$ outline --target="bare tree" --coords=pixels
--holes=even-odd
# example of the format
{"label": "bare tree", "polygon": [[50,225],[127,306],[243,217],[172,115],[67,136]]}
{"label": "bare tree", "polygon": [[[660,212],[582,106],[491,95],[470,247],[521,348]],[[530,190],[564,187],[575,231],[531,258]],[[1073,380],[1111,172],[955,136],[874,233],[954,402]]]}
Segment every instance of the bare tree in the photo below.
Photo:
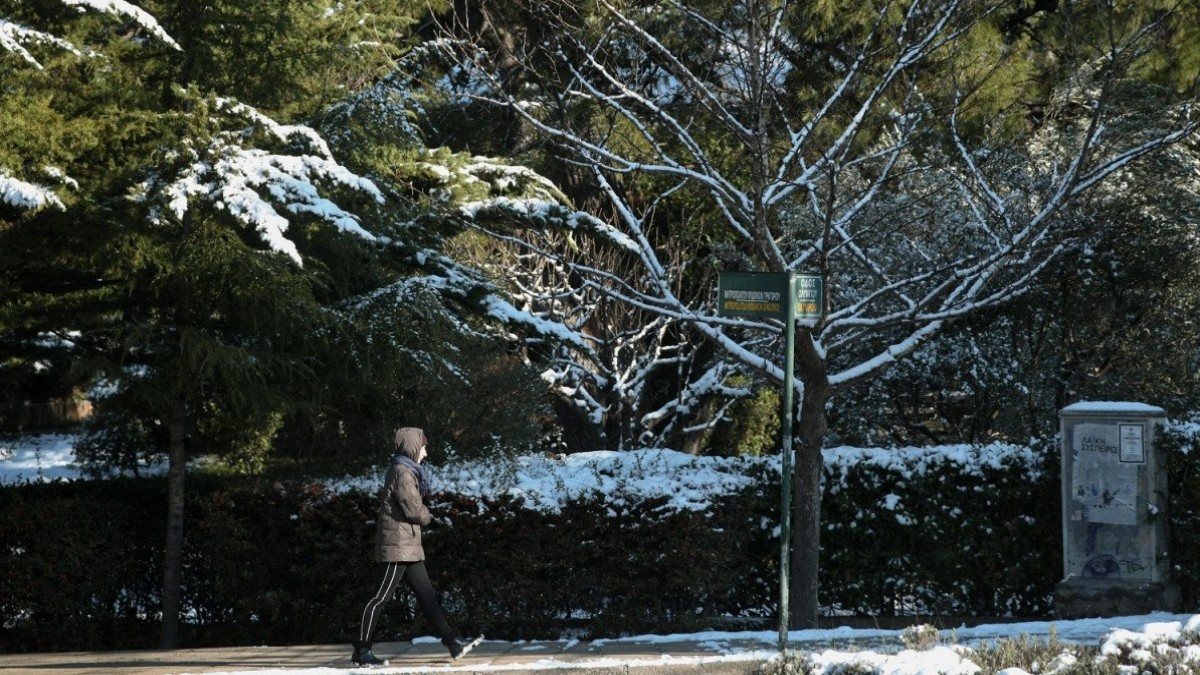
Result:
{"label": "bare tree", "polygon": [[[1184,2],[1164,3],[1135,26],[1108,2],[1077,2],[1046,21],[1086,17],[1090,39],[1072,42],[1073,58],[1040,70],[1047,92],[1037,107],[1025,108],[1007,87],[1031,53],[1028,41],[1000,39],[999,27],[1021,3],[1007,0],[902,0],[863,3],[823,22],[813,4],[782,0],[739,0],[728,3],[594,1],[586,5],[533,2],[526,9],[541,26],[537,42],[504,54],[504,68],[494,67],[478,47],[487,37],[461,42],[457,60],[474,77],[469,94],[510,110],[589,177],[607,200],[604,210],[548,219],[571,232],[572,246],[552,246],[542,233],[475,225],[551,266],[555,284],[521,287],[529,305],[563,320],[564,312],[615,300],[644,316],[646,334],[631,336],[629,346],[667,325],[703,337],[721,358],[711,369],[695,362],[684,389],[699,395],[727,387],[727,375],[747,371],[782,383],[778,322],[720,318],[710,289],[699,292],[693,262],[663,257],[682,248],[663,211],[674,198],[701,199],[711,216],[695,249],[731,269],[816,273],[825,278],[827,316],[798,328],[796,432],[790,625],[811,627],[817,620],[821,457],[829,400],[934,340],[949,322],[996,307],[1026,292],[1073,234],[1059,216],[1079,197],[1143,156],[1190,137],[1200,124],[1192,88],[1185,97],[1130,77],[1153,36],[1172,30]],[[670,413],[693,414],[697,406],[682,404]],[[577,395],[578,379],[560,378]],[[514,59],[529,71],[513,72]]]}

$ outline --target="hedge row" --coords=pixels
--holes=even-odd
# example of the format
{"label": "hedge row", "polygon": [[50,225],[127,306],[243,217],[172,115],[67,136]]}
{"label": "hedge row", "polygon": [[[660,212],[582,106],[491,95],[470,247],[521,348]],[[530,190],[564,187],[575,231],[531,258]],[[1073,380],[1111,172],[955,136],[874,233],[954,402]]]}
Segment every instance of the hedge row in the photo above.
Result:
{"label": "hedge row", "polygon": [[[462,629],[510,639],[557,636],[573,626],[603,636],[668,627],[693,628],[717,612],[738,612],[747,585],[738,581],[767,547],[752,536],[728,536],[757,525],[761,509],[732,497],[717,504],[713,514],[678,514],[654,518],[657,503],[640,503],[619,513],[601,500],[573,502],[556,515],[529,511],[503,499],[484,503],[467,499],[441,500],[433,506],[441,524],[428,529],[426,543],[432,573],[448,613]],[[189,484],[185,562],[183,643],[187,645],[292,644],[348,640],[355,632],[362,605],[370,591],[373,496],[358,492],[334,494],[315,484],[289,483],[232,485],[193,479]],[[122,480],[102,482],[38,484],[0,489],[0,652],[153,647],[156,641],[166,496],[161,480]],[[428,634],[407,593],[390,606],[380,640]]]}
{"label": "hedge row", "polygon": [[[633,633],[694,631],[733,617],[771,617],[775,609],[778,558],[777,477],[764,470],[752,489],[725,495],[704,512],[670,511],[662,499],[636,502],[597,495],[565,504],[558,512],[533,511],[506,497],[479,499],[444,494],[435,499],[426,545],[432,575],[450,619],[465,631],[481,631],[497,639],[555,638],[567,634],[601,638]],[[821,605],[862,616],[906,614],[1048,617],[1061,569],[1057,453],[990,455],[960,459],[918,457],[902,462],[854,461],[829,464],[824,481]],[[360,491],[334,492],[316,483],[239,481],[196,476],[189,479],[184,584],[185,620],[180,636],[185,646],[348,642],[370,588],[373,496]],[[0,652],[151,647],[156,643],[166,498],[164,481],[145,478],[0,487]],[[387,609],[378,640],[396,640],[430,633],[407,592]],[[1193,545],[1175,557],[1189,604],[1195,596]],[[1200,491],[1189,491],[1172,506],[1181,514],[1199,513]],[[1189,469],[1187,486],[1200,479]]]}
{"label": "hedge row", "polygon": [[824,602],[860,615],[881,616],[893,607],[898,612],[943,616],[996,616],[1047,617],[1053,610],[1053,586],[1062,579],[1060,469],[1058,452],[996,445],[967,449],[957,455],[927,454],[917,449],[897,456],[892,462],[843,460],[825,475],[822,590]]}

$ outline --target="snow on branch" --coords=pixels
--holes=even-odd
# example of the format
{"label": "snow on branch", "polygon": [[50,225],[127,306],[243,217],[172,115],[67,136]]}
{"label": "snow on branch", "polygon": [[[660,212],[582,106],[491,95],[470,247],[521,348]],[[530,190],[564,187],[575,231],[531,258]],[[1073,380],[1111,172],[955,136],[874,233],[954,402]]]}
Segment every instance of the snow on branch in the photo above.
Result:
{"label": "snow on branch", "polygon": [[[332,157],[323,139],[312,129],[300,126],[280,125],[248,106],[221,101],[216,107],[216,111],[234,114],[234,118],[223,121],[249,120],[250,126],[219,132],[198,147],[187,146],[182,152],[189,158],[184,168],[172,178],[151,180],[144,184],[141,199],[157,196],[165,202],[167,211],[180,221],[197,200],[227,213],[241,224],[255,229],[269,249],[287,255],[298,264],[304,263],[296,247],[287,234],[291,217],[306,215],[328,222],[343,232],[376,242],[377,237],[362,227],[359,216],[346,210],[321,193],[327,190],[346,188],[365,195],[377,203],[384,203],[384,195],[373,182],[350,171]],[[246,146],[255,129],[264,130],[276,139],[298,145],[297,152],[289,153]]]}
{"label": "snow on branch", "polygon": [[[0,17],[0,51],[7,51],[18,55],[27,63],[37,69],[43,69],[41,64],[24,46],[28,44],[47,44],[79,56],[96,56],[95,52],[89,51],[85,53],[68,41],[55,35],[19,24],[4,17]],[[114,16],[119,16],[131,21],[162,42],[177,50],[182,50],[179,44],[166,32],[152,15],[139,7],[124,0],[58,0],[65,6],[75,8],[80,12],[93,11]]]}
{"label": "snow on branch", "polygon": [[589,347],[578,332],[569,328],[562,323],[530,311],[518,308],[502,291],[476,271],[469,268],[449,257],[432,250],[423,250],[416,256],[419,263],[429,274],[407,278],[398,283],[376,291],[360,300],[364,302],[381,294],[394,295],[411,294],[413,288],[429,289],[460,302],[472,302],[488,317],[509,328],[523,328],[543,336],[548,339],[586,351]]}
{"label": "snow on branch", "polygon": [[308,150],[324,158],[332,158],[332,153],[324,138],[315,130],[310,127],[302,125],[289,125],[281,124],[251,106],[232,99],[220,98],[216,100],[216,109],[220,112],[244,119],[251,124],[242,130],[242,135],[247,135],[254,130],[263,130],[276,139],[286,143],[295,144],[302,150]]}
{"label": "snow on branch", "polygon": [[[729,364],[718,362],[692,379],[685,382],[677,395],[658,408],[643,414],[641,424],[649,430],[667,421],[666,428],[658,433],[662,434],[670,431],[672,426],[683,420],[691,419],[699,408],[714,395],[729,400],[750,395],[750,390],[744,387],[732,387],[726,384],[726,380],[737,372]],[[723,420],[719,414],[703,423],[687,427],[686,432],[691,433],[706,430]]]}
{"label": "snow on branch", "polygon": [[[748,136],[753,132],[738,117],[727,109],[728,102],[714,90],[710,83],[703,80],[679,60],[677,55],[641,26],[640,22],[627,16],[622,10],[610,2],[602,1],[601,5],[608,10],[610,16],[626,29],[627,33],[645,48],[648,53],[665,63],[669,73],[694,96],[699,105],[705,106],[721,119],[726,121],[737,135]],[[622,96],[631,97],[673,125],[677,134],[687,135],[670,114],[648,97],[644,97],[624,85],[621,79],[615,76],[592,56],[593,50],[584,50],[590,65],[609,83],[615,86]],[[729,40],[730,47],[741,51],[741,47],[735,40]],[[686,12],[694,19],[701,18],[698,13]],[[705,25],[711,30],[715,27],[713,23],[704,21]],[[733,37],[717,29],[717,33],[727,38]],[[699,147],[693,146],[691,150],[695,153]]]}
{"label": "snow on branch", "polygon": [[137,6],[124,0],[60,0],[64,5],[77,8],[80,12],[90,10],[126,18],[174,49],[182,51],[180,45],[163,29],[154,16]]}
{"label": "snow on branch", "polygon": [[82,52],[69,42],[53,35],[26,27],[0,17],[0,50],[8,51],[17,54],[27,63],[40,70],[42,66],[37,60],[23,45],[27,44],[40,43],[52,45],[76,55],[83,56]]}
{"label": "snow on branch", "polygon": [[565,195],[548,179],[527,167],[508,164],[492,158],[475,156],[454,156],[441,149],[421,151],[414,165],[435,183],[426,191],[440,203],[451,206],[469,226],[500,238],[508,236],[488,227],[488,223],[499,221],[517,222],[533,229],[551,225],[570,231],[585,230],[627,251],[640,254],[645,247],[620,230],[589,213],[571,208]]}
{"label": "snow on branch", "polygon": [[[471,215],[492,205],[502,205],[522,210],[533,216],[544,218],[553,210],[565,204],[566,198],[551,181],[527,167],[507,164],[487,157],[454,158],[448,161],[428,153],[420,163],[443,180],[446,201],[458,203],[460,211],[465,215]],[[524,206],[518,206],[517,202],[524,202]]]}
{"label": "snow on branch", "polygon": [[65,206],[52,189],[48,187],[20,180],[9,175],[0,168],[0,202],[24,211],[35,211],[48,207],[65,210]]}

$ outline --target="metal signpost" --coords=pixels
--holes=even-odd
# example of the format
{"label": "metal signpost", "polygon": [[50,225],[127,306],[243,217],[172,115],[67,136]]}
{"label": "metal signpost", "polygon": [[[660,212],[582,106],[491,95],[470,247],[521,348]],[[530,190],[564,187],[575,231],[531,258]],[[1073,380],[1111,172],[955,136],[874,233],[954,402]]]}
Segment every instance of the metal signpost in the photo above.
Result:
{"label": "metal signpost", "polygon": [[779,650],[784,653],[787,647],[789,603],[793,437],[792,425],[793,417],[795,323],[797,319],[821,319],[824,311],[823,278],[819,275],[787,273],[723,272],[718,277],[718,315],[723,317],[776,318],[784,321],[785,356],[783,392],[781,408],[782,424],[780,587],[779,616]]}

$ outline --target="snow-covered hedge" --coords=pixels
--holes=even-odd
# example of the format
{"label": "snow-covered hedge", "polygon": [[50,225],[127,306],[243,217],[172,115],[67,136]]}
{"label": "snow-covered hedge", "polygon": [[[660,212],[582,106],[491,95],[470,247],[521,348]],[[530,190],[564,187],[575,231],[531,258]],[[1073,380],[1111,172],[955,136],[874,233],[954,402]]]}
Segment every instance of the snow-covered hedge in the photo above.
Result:
{"label": "snow-covered hedge", "polygon": [[[1058,500],[1058,455],[1054,449],[997,444],[884,449],[835,448],[825,452],[821,600],[833,612],[876,616],[898,614],[1045,616],[1052,610],[1052,590],[1061,573],[1059,509],[1045,506]],[[729,582],[746,588],[730,605],[697,608],[699,615],[730,614],[766,616],[774,611],[777,582],[779,459],[693,457],[668,450],[587,454],[557,458],[520,458],[507,462],[456,464],[437,471],[438,485],[467,504],[486,530],[502,494],[504,510],[556,514],[568,504],[586,503],[611,513],[614,525],[647,527],[666,520],[673,529],[698,517],[710,519],[727,515],[733,507],[752,509],[739,522],[721,525],[720,542],[735,542],[737,554],[750,551],[746,567],[729,570]],[[683,561],[712,548],[712,543],[675,542],[662,554]],[[655,535],[630,529],[642,548],[661,545]]]}
{"label": "snow-covered hedge", "polygon": [[[443,465],[435,470],[434,525],[427,530],[427,555],[445,606],[457,625],[499,638],[546,638],[572,633],[604,638],[622,633],[677,632],[724,624],[733,617],[769,619],[775,611],[778,574],[778,464],[775,458],[697,458],[672,452],[642,451]],[[1058,456],[1052,443],[1043,448],[1005,445],[869,450],[842,448],[827,451],[823,503],[821,601],[828,611],[879,617],[900,614],[1048,617],[1061,568]],[[321,483],[244,481],[198,475],[189,480],[184,636],[186,644],[281,643],[349,639],[370,584],[374,477]],[[153,646],[166,498],[161,478],[0,486],[0,651]],[[1197,458],[1184,434],[1173,437],[1172,475],[1183,481],[1172,505],[1173,530],[1184,533],[1200,510]],[[391,612],[379,639],[401,639],[428,631],[405,593]],[[1200,558],[1189,543],[1175,552],[1176,569],[1190,607],[1197,601],[1194,583]]]}
{"label": "snow-covered hedge", "polygon": [[823,507],[823,602],[854,614],[881,615],[891,609],[900,614],[1011,616],[1048,616],[1053,607],[1052,586],[1062,579],[1059,455],[1052,443],[1040,448],[995,444],[981,447],[964,446],[894,450],[836,449],[828,459]]}

